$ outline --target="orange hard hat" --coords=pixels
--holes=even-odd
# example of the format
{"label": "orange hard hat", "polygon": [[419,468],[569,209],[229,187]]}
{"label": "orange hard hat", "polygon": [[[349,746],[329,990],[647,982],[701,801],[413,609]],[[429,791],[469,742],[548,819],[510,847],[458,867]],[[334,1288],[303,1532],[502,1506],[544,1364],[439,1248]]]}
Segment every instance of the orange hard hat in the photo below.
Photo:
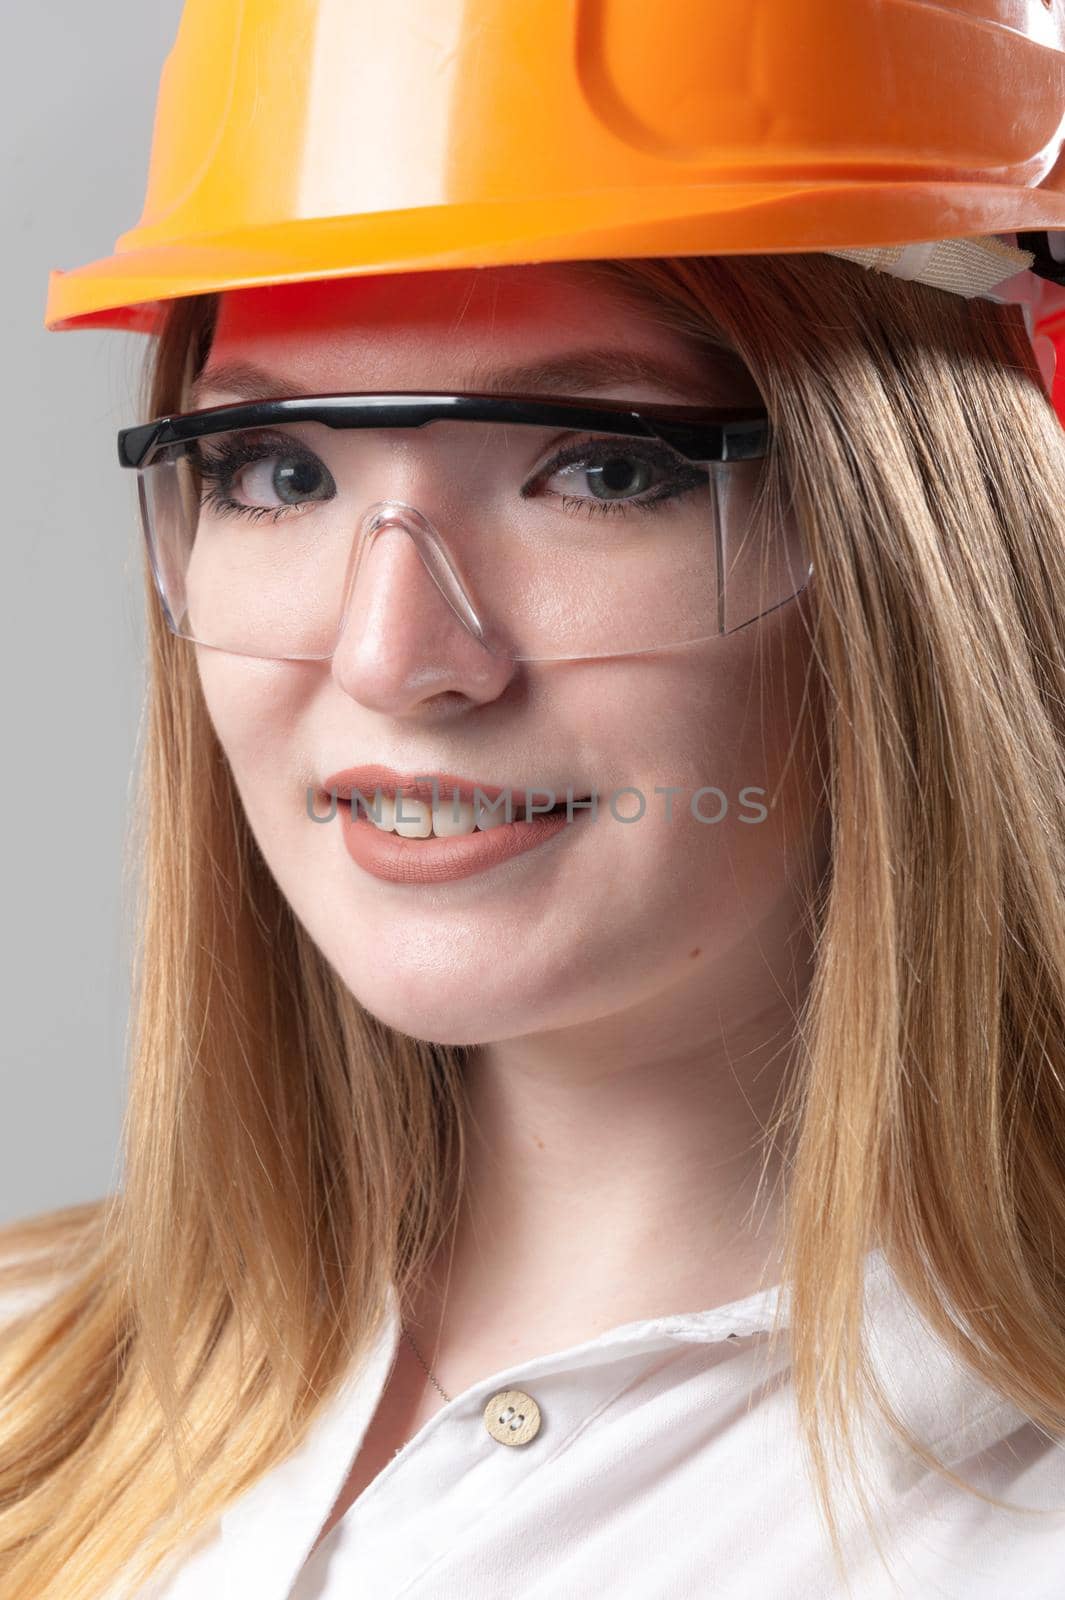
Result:
{"label": "orange hard hat", "polygon": [[[184,295],[326,277],[609,257],[812,251],[999,235],[1061,240],[1065,226],[1065,0],[603,0],[186,0],[177,38],[162,71],[144,213],[105,259],[50,275],[44,324],[54,330],[88,326],[157,331],[164,302]],[[1052,306],[1048,321],[1065,348],[1065,316]]]}

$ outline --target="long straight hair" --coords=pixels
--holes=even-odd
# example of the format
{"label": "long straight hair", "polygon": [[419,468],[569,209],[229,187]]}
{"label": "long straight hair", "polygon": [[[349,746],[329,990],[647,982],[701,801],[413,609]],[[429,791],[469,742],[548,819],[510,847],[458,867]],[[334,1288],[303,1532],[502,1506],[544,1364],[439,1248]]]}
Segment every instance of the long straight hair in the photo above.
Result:
{"label": "long straight hair", "polygon": [[[779,1118],[788,1131],[785,1267],[796,1400],[824,1521],[843,1572],[829,1449],[859,1472],[852,1431],[857,1399],[871,1397],[913,1451],[960,1483],[903,1425],[876,1384],[862,1336],[863,1259],[875,1242],[930,1325],[974,1371],[1046,1429],[1065,1429],[1065,1209],[1065,434],[1048,403],[1018,307],[962,299],[818,254],[586,262],[583,269],[698,345],[733,348],[761,387],[773,430],[765,488],[798,517],[815,570],[811,647],[826,714],[822,790],[831,830],[831,866],[815,906],[816,962],[797,1026],[802,1055]],[[0,1574],[6,1600],[96,1600],[121,1579],[134,1590],[297,1443],[381,1328],[390,1280],[405,1297],[456,1220],[465,1174],[464,1050],[411,1039],[376,1020],[352,996],[296,919],[262,859],[204,704],[190,645],[169,632],[145,564],[149,664],[139,794],[129,838],[137,916],[123,1192],[4,1229],[0,1286],[36,1286],[39,1301],[0,1333]],[[176,300],[145,369],[144,415],[179,411],[211,345],[217,299]]]}

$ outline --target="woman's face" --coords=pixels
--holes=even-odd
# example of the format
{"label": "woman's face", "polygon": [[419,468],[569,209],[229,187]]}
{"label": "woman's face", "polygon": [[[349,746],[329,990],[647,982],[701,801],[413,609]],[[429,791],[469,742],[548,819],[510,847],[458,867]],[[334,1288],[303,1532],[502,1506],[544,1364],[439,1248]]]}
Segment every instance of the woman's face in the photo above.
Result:
{"label": "woman's face", "polygon": [[[329,661],[267,660],[196,646],[202,690],[262,854],[298,918],[359,1001],[375,1016],[408,1034],[443,1043],[480,1044],[611,1017],[665,994],[704,1000],[752,936],[768,949],[794,919],[794,868],[818,826],[810,774],[812,724],[800,716],[808,649],[799,597],[746,629],[681,649],[579,661],[515,661],[486,651],[451,612],[406,536],[392,532],[360,571],[339,646]],[[573,268],[550,265],[359,278],[229,293],[224,298],[206,371],[240,360],[276,373],[281,391],[477,389],[467,375],[490,366],[603,346],[671,359],[691,383],[669,391],[644,382],[604,382],[583,398],[694,404],[758,402],[757,387]],[[308,815],[308,789],[318,817],[330,815],[329,775],[370,763],[411,775],[450,773],[487,785],[600,795],[598,815],[582,810],[544,844],[445,883],[390,881],[361,866],[346,847],[342,812],[323,824]],[[406,456],[401,483],[376,474],[373,497],[419,502]],[[637,789],[646,806],[638,821],[620,822],[607,802],[618,789]],[[637,795],[617,799],[619,817],[639,811]],[[241,396],[219,388],[200,400],[215,405]]]}

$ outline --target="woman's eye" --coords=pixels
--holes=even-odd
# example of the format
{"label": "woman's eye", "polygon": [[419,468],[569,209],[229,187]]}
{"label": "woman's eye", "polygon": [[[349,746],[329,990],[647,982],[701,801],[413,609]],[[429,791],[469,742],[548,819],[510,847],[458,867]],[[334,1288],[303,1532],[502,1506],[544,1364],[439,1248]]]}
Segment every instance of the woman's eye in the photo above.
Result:
{"label": "woman's eye", "polygon": [[572,492],[586,485],[595,498],[606,501],[625,499],[644,492],[655,483],[655,469],[649,462],[619,452],[605,457],[598,461],[574,462],[562,469],[553,476],[564,480],[564,492]]}
{"label": "woman's eye", "polygon": [[332,492],[331,480],[326,484],[328,475],[321,464],[303,459],[278,457],[257,463],[246,471],[247,492],[257,501],[260,495],[274,495],[281,503],[295,504],[305,500],[325,498]]}
{"label": "woman's eye", "polygon": [[335,482],[325,465],[313,456],[299,454],[223,452],[216,455],[200,452],[198,464],[201,476],[215,485],[211,499],[235,508],[269,511],[332,498],[336,491]]}
{"label": "woman's eye", "polygon": [[592,510],[650,509],[665,500],[706,483],[705,475],[679,459],[671,452],[648,447],[632,447],[620,444],[590,444],[586,442],[568,447],[550,462],[538,481],[545,491],[561,496],[564,506]]}

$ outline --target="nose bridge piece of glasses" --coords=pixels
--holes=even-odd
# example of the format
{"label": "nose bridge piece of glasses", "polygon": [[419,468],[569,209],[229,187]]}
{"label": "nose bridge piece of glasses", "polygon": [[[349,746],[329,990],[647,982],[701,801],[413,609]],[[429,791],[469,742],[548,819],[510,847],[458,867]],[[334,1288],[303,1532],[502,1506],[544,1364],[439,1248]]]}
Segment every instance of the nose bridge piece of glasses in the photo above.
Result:
{"label": "nose bridge piece of glasses", "polygon": [[369,554],[379,539],[398,532],[411,541],[435,586],[464,627],[478,642],[488,647],[486,620],[479,615],[473,600],[467,593],[438,533],[428,519],[412,505],[397,500],[375,502],[366,509],[359,523],[351,554],[349,572],[344,589],[339,631],[343,633],[360,574],[366,565]]}

